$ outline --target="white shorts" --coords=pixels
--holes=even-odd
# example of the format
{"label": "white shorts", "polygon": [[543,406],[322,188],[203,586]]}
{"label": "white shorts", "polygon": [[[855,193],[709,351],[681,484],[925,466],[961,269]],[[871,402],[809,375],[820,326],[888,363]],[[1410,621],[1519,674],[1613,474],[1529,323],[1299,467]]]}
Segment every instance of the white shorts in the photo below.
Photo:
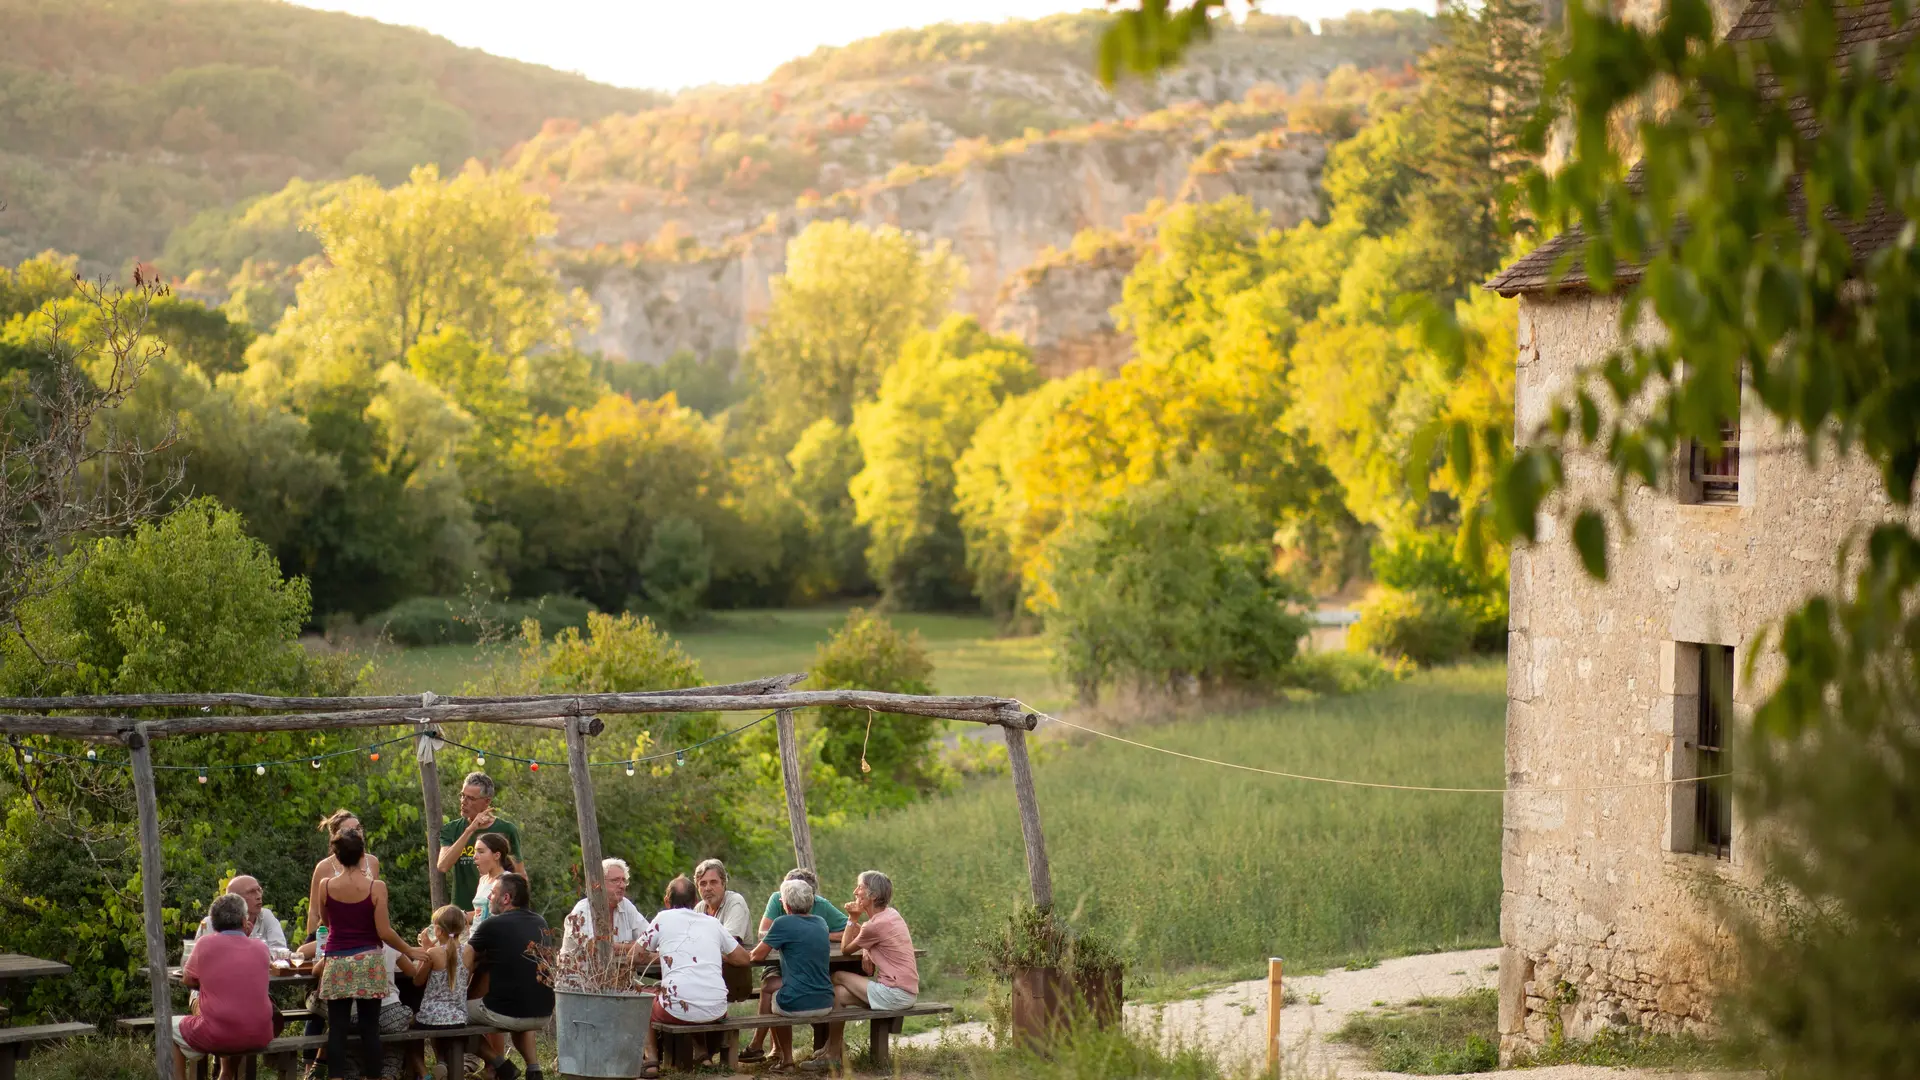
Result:
{"label": "white shorts", "polygon": [[877,979],[869,979],[867,986],[868,1005],[874,1011],[889,1011],[904,1010],[911,1007],[917,999],[917,993],[912,993],[880,983]]}
{"label": "white shorts", "polygon": [[196,1062],[208,1057],[208,1053],[196,1050],[188,1043],[182,1034],[182,1023],[186,1017],[182,1015],[174,1015],[171,1019],[172,1035],[175,1046],[179,1048],[187,1062]]}

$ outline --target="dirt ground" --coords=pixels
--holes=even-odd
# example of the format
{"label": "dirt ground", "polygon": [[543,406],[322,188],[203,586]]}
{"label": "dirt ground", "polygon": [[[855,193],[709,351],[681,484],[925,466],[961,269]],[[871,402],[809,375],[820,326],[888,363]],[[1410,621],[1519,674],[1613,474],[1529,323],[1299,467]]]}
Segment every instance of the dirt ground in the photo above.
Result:
{"label": "dirt ground", "polygon": [[[1286,986],[1296,1000],[1282,1010],[1281,1035],[1287,1076],[1348,1080],[1382,1080],[1403,1075],[1368,1070],[1355,1049],[1326,1039],[1352,1015],[1383,1004],[1401,1004],[1423,996],[1448,996],[1497,984],[1497,948],[1413,956],[1385,961],[1373,968],[1286,979]],[[1208,1048],[1227,1067],[1263,1061],[1267,1018],[1267,982],[1263,979],[1230,985],[1198,998],[1162,1004],[1126,1006],[1127,1022],[1142,1031],[1158,1031],[1168,1043]],[[1711,1075],[1717,1080],[1734,1080],[1736,1074],[1702,1074],[1586,1066],[1555,1066],[1485,1075],[1528,1080],[1682,1080],[1692,1076]],[[944,1039],[962,1042],[987,1038],[985,1024],[962,1024],[900,1040],[904,1045],[937,1046]]]}

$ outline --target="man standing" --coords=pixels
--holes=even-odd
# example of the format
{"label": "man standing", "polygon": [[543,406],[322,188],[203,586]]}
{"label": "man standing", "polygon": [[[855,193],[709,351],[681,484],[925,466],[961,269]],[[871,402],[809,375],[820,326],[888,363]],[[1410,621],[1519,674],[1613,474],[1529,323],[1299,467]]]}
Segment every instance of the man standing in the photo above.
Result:
{"label": "man standing", "polygon": [[[239,897],[245,902],[246,916],[245,932],[248,936],[265,944],[271,956],[282,956],[288,952],[288,945],[283,926],[272,911],[263,906],[263,889],[256,879],[248,875],[238,875],[230,880],[225,893]],[[182,953],[182,966],[190,959],[196,942],[214,933],[210,915],[202,920],[194,938],[184,942]]]}
{"label": "man standing", "polygon": [[[528,945],[547,943],[548,926],[542,916],[530,910],[530,890],[525,877],[509,871],[496,882],[490,902],[493,914],[473,932],[461,958],[475,979],[485,972],[490,976],[485,997],[467,1001],[469,1023],[498,1028],[511,1033],[513,1045],[525,1063],[528,1080],[541,1077],[535,1045],[536,1036],[552,1015],[555,1000],[553,990],[538,979],[538,962],[528,951]],[[521,1073],[507,1057],[502,1035],[484,1035],[483,1055],[496,1080],[515,1080]]]}
{"label": "man standing", "polygon": [[516,825],[495,815],[491,808],[497,790],[495,782],[485,773],[476,771],[465,776],[460,795],[460,816],[446,822],[440,834],[441,849],[438,866],[442,874],[451,874],[449,900],[465,908],[472,908],[479,881],[479,873],[473,859],[473,841],[484,833],[499,833],[509,841],[511,856],[522,861],[521,838]]}
{"label": "man standing", "polygon": [[695,910],[718,919],[727,930],[743,944],[751,944],[752,925],[750,908],[742,895],[727,889],[728,878],[726,868],[720,860],[709,858],[696,867],[695,880],[701,899]]}
{"label": "man standing", "polygon": [[[626,895],[630,878],[630,869],[624,859],[608,858],[603,861],[603,872],[609,909],[612,914],[613,930],[611,940],[616,947],[629,945],[638,939],[647,926],[647,922]],[[594,937],[595,929],[590,898],[582,898],[569,913],[563,932],[562,953],[570,955],[585,947]]]}

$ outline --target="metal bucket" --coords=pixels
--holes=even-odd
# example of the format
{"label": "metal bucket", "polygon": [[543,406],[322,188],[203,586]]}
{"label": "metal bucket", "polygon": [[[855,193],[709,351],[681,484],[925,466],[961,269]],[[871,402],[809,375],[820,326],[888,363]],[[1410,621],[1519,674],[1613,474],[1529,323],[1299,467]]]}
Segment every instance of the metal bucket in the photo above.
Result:
{"label": "metal bucket", "polygon": [[599,993],[556,991],[555,1021],[559,1071],[563,1076],[632,1079],[642,1072],[654,995],[641,993]]}

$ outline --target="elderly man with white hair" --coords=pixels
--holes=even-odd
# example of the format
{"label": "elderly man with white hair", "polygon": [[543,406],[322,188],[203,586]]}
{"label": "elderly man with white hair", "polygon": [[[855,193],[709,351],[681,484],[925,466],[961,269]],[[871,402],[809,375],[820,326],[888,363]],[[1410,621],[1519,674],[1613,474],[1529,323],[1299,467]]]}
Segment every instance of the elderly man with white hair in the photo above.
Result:
{"label": "elderly man with white hair", "polygon": [[[615,946],[628,946],[639,940],[648,923],[626,895],[630,880],[630,868],[624,860],[617,858],[603,859],[603,869],[608,905],[612,917],[613,929],[611,939]],[[562,954],[571,954],[583,949],[595,935],[591,898],[582,898],[566,918],[562,944]]]}
{"label": "elderly man with white hair", "polygon": [[[284,928],[274,913],[263,905],[263,889],[254,877],[245,874],[236,876],[228,882],[226,893],[241,898],[246,908],[245,932],[248,936],[265,944],[271,956],[285,956],[289,950]],[[210,915],[202,919],[194,938],[184,942],[182,952],[182,966],[190,959],[196,942],[214,932]]]}

